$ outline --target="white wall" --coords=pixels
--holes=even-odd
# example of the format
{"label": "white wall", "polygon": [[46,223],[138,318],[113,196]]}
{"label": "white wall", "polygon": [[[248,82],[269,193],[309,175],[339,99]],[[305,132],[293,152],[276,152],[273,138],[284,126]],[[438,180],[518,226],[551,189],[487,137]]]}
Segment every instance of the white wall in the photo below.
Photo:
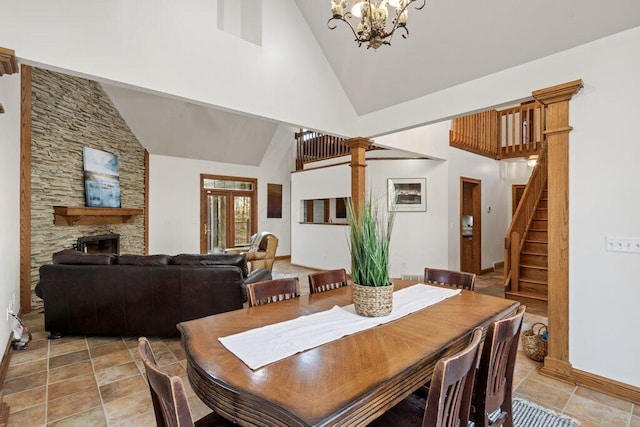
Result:
{"label": "white wall", "polygon": [[6,113],[0,115],[0,197],[2,201],[2,209],[0,209],[0,227],[1,233],[0,246],[0,309],[3,314],[0,318],[0,354],[3,354],[14,321],[7,321],[4,314],[15,298],[14,312],[18,313],[20,302],[20,226],[20,205],[19,201],[20,177],[20,74],[4,75],[0,80],[0,101],[4,107]]}
{"label": "white wall", "polygon": [[[188,100],[193,103],[214,106],[295,125],[318,129],[331,129],[339,135],[356,135],[356,113],[293,0],[270,1],[262,10],[262,46],[257,45],[217,29],[217,2],[208,0],[189,0],[178,2],[167,0],[138,0],[133,4],[127,0],[64,0],[54,3],[45,3],[35,0],[22,0],[18,2],[3,2],[0,18],[0,39],[3,45],[14,50],[23,63],[59,70],[105,83],[118,84]],[[299,87],[305,88],[302,96]]]}
{"label": "white wall", "polygon": [[511,101],[529,96],[531,91],[582,78],[585,88],[571,100],[570,123],[574,129],[571,134],[569,168],[570,190],[569,194],[570,216],[569,269],[570,292],[569,343],[569,360],[575,368],[638,387],[640,383],[640,372],[636,367],[636,356],[640,351],[640,341],[636,339],[640,325],[637,303],[640,299],[640,288],[637,284],[640,273],[640,255],[605,251],[605,235],[640,237],[640,223],[637,219],[640,203],[638,196],[640,146],[637,142],[638,101],[640,93],[636,72],[640,65],[640,56],[631,54],[640,48],[640,27],[624,32],[442,91],[407,103],[360,117],[359,123],[360,135],[389,133],[396,129]]}
{"label": "white wall", "polygon": [[[366,187],[377,200],[379,208],[382,212],[387,213],[387,178],[427,178],[427,212],[400,212],[396,215],[391,242],[390,273],[392,277],[399,277],[403,274],[420,274],[427,264],[446,267],[447,263],[447,166],[441,161],[412,159],[414,160],[368,160],[366,174],[367,178]],[[348,227],[344,226],[300,223],[300,200],[351,196],[350,176],[351,170],[347,164],[330,167],[305,171],[292,174],[292,263],[320,269],[345,268],[350,271],[350,260],[348,246]]]}
{"label": "white wall", "polygon": [[[272,231],[279,239],[277,256],[287,255],[291,253],[289,218],[290,206],[289,207],[290,172],[294,167],[293,135],[296,130],[283,126],[279,126],[261,164],[257,167],[153,155],[150,156],[149,239],[149,253],[164,253],[171,254],[200,252],[200,174],[210,174],[258,178],[258,231]],[[283,184],[283,219],[267,219],[267,183]]]}
{"label": "white wall", "polygon": [[351,169],[347,164],[329,167],[291,173],[291,263],[298,265],[321,269],[327,269],[344,268],[350,271],[350,264],[347,243],[348,226],[339,225],[301,224],[302,217],[301,200],[346,197],[350,197],[351,193],[350,177]]}

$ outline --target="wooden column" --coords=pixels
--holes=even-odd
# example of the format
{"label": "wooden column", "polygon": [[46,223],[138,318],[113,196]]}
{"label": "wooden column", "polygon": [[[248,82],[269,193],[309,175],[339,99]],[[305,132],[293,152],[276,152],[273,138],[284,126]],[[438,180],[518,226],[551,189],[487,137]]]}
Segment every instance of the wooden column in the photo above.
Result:
{"label": "wooden column", "polygon": [[372,143],[372,141],[366,138],[356,137],[344,141],[344,144],[348,146],[351,150],[351,195],[355,213],[360,213],[365,199],[365,174],[366,160],[365,156],[366,150]]}
{"label": "wooden column", "polygon": [[21,65],[21,142],[20,155],[21,159],[20,170],[21,177],[20,184],[20,307],[23,314],[29,313],[31,309],[31,114],[32,94],[31,87],[32,67]]}
{"label": "wooden column", "polygon": [[583,86],[581,79],[571,82],[535,91],[531,95],[546,106],[546,127],[545,131],[548,147],[548,269],[548,308],[549,332],[548,353],[541,372],[547,375],[570,381],[573,380],[571,365],[569,361],[568,339],[569,335],[569,262],[569,176],[568,172],[569,132],[573,129],[569,124],[569,101]]}

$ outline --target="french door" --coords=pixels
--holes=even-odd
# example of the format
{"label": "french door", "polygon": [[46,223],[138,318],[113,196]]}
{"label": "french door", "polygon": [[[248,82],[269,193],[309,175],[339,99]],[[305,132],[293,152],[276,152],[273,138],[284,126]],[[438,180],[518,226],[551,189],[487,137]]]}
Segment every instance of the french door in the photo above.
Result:
{"label": "french door", "polygon": [[205,175],[201,175],[201,253],[208,253],[222,252],[225,248],[249,245],[251,235],[257,232],[257,202],[256,198],[257,180],[252,178]]}

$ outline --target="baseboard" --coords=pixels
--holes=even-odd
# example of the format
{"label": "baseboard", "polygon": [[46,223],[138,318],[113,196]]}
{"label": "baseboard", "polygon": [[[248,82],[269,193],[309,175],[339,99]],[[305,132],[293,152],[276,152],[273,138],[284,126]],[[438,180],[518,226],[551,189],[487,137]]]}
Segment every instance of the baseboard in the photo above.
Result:
{"label": "baseboard", "polygon": [[499,269],[504,269],[504,261],[494,262],[494,270]]}
{"label": "baseboard", "polygon": [[624,400],[633,402],[636,405],[640,405],[640,388],[613,380],[580,370],[573,369],[573,375],[577,384]]}
{"label": "baseboard", "polygon": [[291,255],[283,255],[281,256],[277,256],[273,259],[277,261],[285,260],[289,260],[291,259]]}
{"label": "baseboard", "polygon": [[7,425],[9,416],[10,408],[3,400],[2,390],[6,376],[9,366],[11,355],[12,346],[11,346],[13,335],[10,331],[9,337],[4,354],[0,363],[0,427],[3,427]]}
{"label": "baseboard", "polygon": [[482,275],[494,272],[495,271],[494,267],[490,267],[488,268],[482,269],[480,273]]}
{"label": "baseboard", "polygon": [[640,388],[614,380],[576,369],[572,367],[571,363],[547,357],[545,357],[544,365],[540,370],[540,374],[568,383],[574,384],[594,390],[598,392],[619,398],[640,405]]}
{"label": "baseboard", "polygon": [[323,271],[326,269],[321,269],[314,267],[306,266],[292,263],[291,266],[296,267],[304,268],[307,269],[317,271]]}
{"label": "baseboard", "polygon": [[544,364],[540,370],[540,374],[571,384],[575,384],[575,380],[573,376],[573,371],[571,363],[557,359],[547,356],[544,361]]}

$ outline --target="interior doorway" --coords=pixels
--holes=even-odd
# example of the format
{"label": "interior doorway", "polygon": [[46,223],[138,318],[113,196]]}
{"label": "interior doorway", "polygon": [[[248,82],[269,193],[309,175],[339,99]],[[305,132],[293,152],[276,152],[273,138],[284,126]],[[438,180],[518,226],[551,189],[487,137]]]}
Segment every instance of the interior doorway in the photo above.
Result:
{"label": "interior doorway", "polygon": [[460,177],[460,252],[460,270],[466,272],[481,274],[481,185],[481,181],[473,178]]}
{"label": "interior doorway", "polygon": [[257,202],[256,198],[257,180],[252,178],[205,175],[201,175],[201,253],[210,253],[223,252],[226,248],[242,246],[249,246],[251,235],[257,232]]}
{"label": "interior doorway", "polygon": [[512,215],[516,213],[515,212],[518,206],[523,194],[526,187],[526,184],[513,184],[512,187]]}

